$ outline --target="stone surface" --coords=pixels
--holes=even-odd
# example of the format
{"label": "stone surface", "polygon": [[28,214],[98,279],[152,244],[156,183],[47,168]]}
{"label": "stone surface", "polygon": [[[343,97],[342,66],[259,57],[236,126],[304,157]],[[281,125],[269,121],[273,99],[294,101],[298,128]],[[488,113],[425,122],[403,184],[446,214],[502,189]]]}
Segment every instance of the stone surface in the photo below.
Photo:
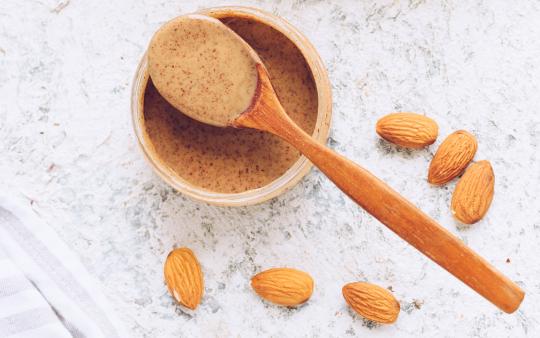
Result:
{"label": "stone surface", "polygon": [[[330,146],[357,161],[405,195],[521,285],[528,292],[521,309],[512,315],[504,314],[429,261],[350,201],[315,169],[290,192],[265,204],[242,208],[221,208],[195,202],[173,191],[153,173],[138,150],[130,120],[130,86],[136,66],[153,32],[170,17],[224,2],[146,1],[4,0],[0,4],[0,179],[17,187],[18,193],[27,197],[29,204],[77,253],[93,275],[98,278],[133,337],[318,336],[448,336],[497,337],[540,336],[540,243],[540,114],[537,107],[540,100],[540,3],[536,1],[332,1],[328,0],[266,1],[234,1],[239,4],[256,6],[285,17],[307,35],[319,51],[330,73],[335,103]],[[444,137],[459,128],[475,133],[480,144],[476,159],[490,159],[496,175],[495,199],[485,219],[470,227],[461,227],[450,217],[449,204],[455,181],[443,188],[430,187],[426,181],[429,160]],[[184,314],[174,303],[163,284],[162,265],[167,253],[175,246],[190,246],[197,254],[205,272],[206,290],[202,305],[195,314]],[[300,309],[280,308],[261,301],[249,288],[249,279],[255,273],[272,266],[291,266],[310,272],[316,283],[313,298]],[[402,150],[378,139],[373,128],[378,117],[398,109],[428,114],[440,124],[440,137],[435,145],[420,151]],[[403,307],[396,325],[378,327],[351,313],[341,296],[342,284],[360,279],[391,288]]]}

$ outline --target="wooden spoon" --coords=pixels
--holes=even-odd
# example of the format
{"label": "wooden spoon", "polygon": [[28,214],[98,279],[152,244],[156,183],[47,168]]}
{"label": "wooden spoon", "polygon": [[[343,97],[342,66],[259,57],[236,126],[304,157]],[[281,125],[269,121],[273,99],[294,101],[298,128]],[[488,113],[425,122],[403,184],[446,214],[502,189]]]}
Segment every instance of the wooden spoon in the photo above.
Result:
{"label": "wooden spoon", "polygon": [[[255,56],[251,60],[257,77],[250,104],[246,109],[236,114],[224,114],[225,119],[212,119],[212,124],[242,128],[251,128],[271,133],[280,137],[300,151],[345,193],[368,212],[410,244],[505,312],[512,313],[518,308],[524,297],[524,292],[519,286],[506,277],[452,234],[383,182],[358,165],[314,140],[292,121],[283,108],[271,84],[268,73],[259,58]],[[154,36],[149,49],[149,71],[158,91],[170,94],[176,89],[169,87],[175,71],[182,66],[186,66],[178,55],[189,54],[190,49],[182,49],[180,42],[174,46],[183,50],[170,50],[171,39],[193,39],[194,34],[191,20],[197,21],[198,29],[203,29],[207,23],[212,30],[217,29],[235,40],[235,48],[245,49],[247,44],[235,33],[219,21],[211,18],[192,18],[180,17],[168,23]],[[189,88],[183,87],[177,97],[176,106],[190,116],[203,122],[208,120],[208,116],[200,117],[197,112],[186,107],[194,97],[190,95]],[[220,64],[228,59],[219,60],[219,55],[217,60],[209,59],[211,68],[216,70],[216,77],[221,79],[225,76],[219,70]],[[207,40],[198,41],[202,45],[215,43],[215,36],[206,36]],[[162,81],[164,72],[169,72],[168,81]],[[183,29],[190,31],[185,34],[177,33]],[[251,49],[246,55],[257,55]],[[164,56],[162,46],[168,46]],[[238,90],[246,91],[239,83]],[[229,67],[223,67],[223,72],[227,73]]]}

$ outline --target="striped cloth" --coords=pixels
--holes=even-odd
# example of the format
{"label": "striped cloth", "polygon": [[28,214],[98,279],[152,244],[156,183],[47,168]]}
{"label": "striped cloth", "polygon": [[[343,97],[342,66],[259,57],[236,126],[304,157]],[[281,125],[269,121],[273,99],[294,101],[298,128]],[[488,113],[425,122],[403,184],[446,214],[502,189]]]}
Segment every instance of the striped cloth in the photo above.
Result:
{"label": "striped cloth", "polygon": [[0,337],[21,338],[26,337],[53,338],[74,337],[125,337],[119,323],[107,302],[88,273],[76,257],[48,226],[39,219],[24,200],[14,201],[13,196],[8,199],[0,196]]}

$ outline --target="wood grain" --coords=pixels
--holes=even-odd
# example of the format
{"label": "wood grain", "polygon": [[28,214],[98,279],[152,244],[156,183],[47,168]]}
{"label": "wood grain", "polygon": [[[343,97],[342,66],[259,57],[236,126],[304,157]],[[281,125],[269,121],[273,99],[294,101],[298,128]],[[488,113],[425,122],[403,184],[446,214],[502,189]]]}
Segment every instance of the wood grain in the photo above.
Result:
{"label": "wood grain", "polygon": [[298,149],[335,183],[340,189],[367,211],[399,236],[502,310],[508,313],[514,312],[520,305],[524,297],[524,292],[520,287],[501,273],[447,230],[379,179],[355,163],[313,140],[290,119],[282,108],[269,80],[264,66],[258,65],[259,79],[257,94],[249,110],[237,118],[232,125],[236,127],[247,127],[270,132],[282,138]]}

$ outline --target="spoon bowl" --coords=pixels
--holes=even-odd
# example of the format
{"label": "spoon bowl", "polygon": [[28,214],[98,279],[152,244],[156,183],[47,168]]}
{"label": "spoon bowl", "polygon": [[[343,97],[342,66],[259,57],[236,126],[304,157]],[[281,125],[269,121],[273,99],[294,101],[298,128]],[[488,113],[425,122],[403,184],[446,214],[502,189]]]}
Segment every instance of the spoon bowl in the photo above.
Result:
{"label": "spoon bowl", "polygon": [[148,70],[154,84],[160,93],[170,104],[187,115],[201,122],[219,127],[229,126],[231,122],[248,108],[255,93],[258,80],[256,65],[262,63],[257,53],[236,33],[217,19],[205,15],[192,14],[179,17],[164,24],[153,37],[148,50]]}

